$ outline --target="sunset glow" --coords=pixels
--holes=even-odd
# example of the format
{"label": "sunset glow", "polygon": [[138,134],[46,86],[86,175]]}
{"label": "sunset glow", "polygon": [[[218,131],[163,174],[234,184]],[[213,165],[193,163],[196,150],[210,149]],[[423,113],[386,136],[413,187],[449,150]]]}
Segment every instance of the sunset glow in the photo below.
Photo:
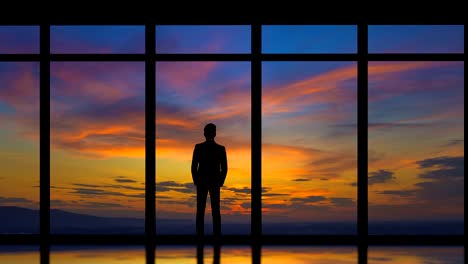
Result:
{"label": "sunset glow", "polygon": [[114,216],[144,218],[144,143],[145,139],[144,120],[144,67],[143,63],[77,62],[55,62],[51,66],[51,207],[60,209],[102,216]]}
{"label": "sunset glow", "polygon": [[[136,246],[115,246],[111,247],[101,246],[52,246],[50,257],[50,264],[76,263],[87,264],[95,263],[104,264],[141,264],[146,263],[144,248]],[[353,247],[318,247],[266,246],[261,249],[262,262],[274,264],[288,263],[295,264],[354,264],[358,263],[357,249]],[[463,247],[374,247],[369,247],[368,258],[368,264],[398,263],[407,264],[459,264],[464,263]],[[157,246],[155,263],[170,264],[184,264],[197,263],[197,252],[195,247],[189,247]],[[0,246],[0,259],[1,263],[39,264],[39,249],[29,246]],[[245,264],[252,263],[252,249],[248,247],[225,246],[220,249],[220,263]],[[203,255],[204,263],[213,263],[213,247],[205,246]]]}
{"label": "sunset glow", "polygon": [[369,221],[384,220],[416,220],[425,219],[425,221],[464,220],[464,66],[464,62],[371,62],[369,67]]}
{"label": "sunset glow", "polygon": [[[358,110],[357,61],[261,61],[261,110],[261,163],[262,179],[262,222],[264,234],[357,234],[357,136]],[[463,234],[464,214],[464,61],[368,61],[368,158],[369,229],[371,234],[403,233],[440,234]],[[98,216],[103,218],[102,227],[107,227],[109,219],[119,219],[116,225],[130,233],[144,233],[145,213],[145,61],[56,61],[55,56],[50,65],[50,147],[50,165],[51,231],[78,233],[86,229],[62,220],[77,218],[76,214],[85,215],[89,221],[76,221],[92,225]],[[252,88],[252,73],[250,57],[242,55],[246,61],[156,61],[156,144],[156,231],[160,234],[194,234],[195,228],[196,193],[190,172],[190,164],[195,144],[204,142],[203,127],[211,122],[217,125],[216,143],[226,146],[229,170],[221,195],[223,234],[249,234],[251,217]],[[32,230],[14,229],[5,233],[37,233],[39,223],[39,61],[0,61],[0,209],[24,213],[21,218],[31,222]],[[251,26],[183,26],[159,25],[155,27],[156,53],[170,59],[172,54],[195,54],[251,54]],[[145,26],[51,26],[51,54],[126,54],[130,57],[145,53]],[[357,29],[355,25],[339,26],[283,26],[272,25],[262,27],[262,52],[300,54],[315,53],[351,56],[357,52]],[[464,26],[375,26],[369,25],[369,53],[464,53]],[[0,26],[0,54],[34,54],[39,52],[39,26]],[[210,223],[210,205],[208,201],[205,222]],[[332,263],[349,263],[339,256]],[[415,230],[422,223],[429,225],[425,229]],[[373,225],[381,223],[386,228],[380,229]],[[18,223],[12,216],[8,223]],[[126,228],[130,221],[135,229]],[[397,225],[406,229],[394,231]]]}
{"label": "sunset glow", "polygon": [[[263,67],[263,88],[262,99],[263,115],[262,176],[264,189],[263,196],[264,223],[278,223],[333,222],[354,221],[356,217],[356,187],[352,185],[356,180],[357,171],[356,126],[356,115],[357,75],[355,63],[327,62],[264,62]],[[280,228],[268,232],[282,232]]]}
{"label": "sunset glow", "polygon": [[[214,141],[226,147],[227,153],[229,170],[225,184],[221,191],[221,210],[225,221],[248,224],[250,218],[250,63],[242,62],[157,62],[156,127],[156,164],[157,222],[166,219],[179,219],[190,220],[195,216],[196,200],[196,191],[193,184],[190,169],[191,160],[195,144],[205,141],[202,127],[211,122],[217,125],[217,136]],[[211,213],[208,205],[207,216],[207,222],[210,221]],[[161,227],[156,231],[168,232]],[[196,231],[192,222],[193,227],[190,232]]]}

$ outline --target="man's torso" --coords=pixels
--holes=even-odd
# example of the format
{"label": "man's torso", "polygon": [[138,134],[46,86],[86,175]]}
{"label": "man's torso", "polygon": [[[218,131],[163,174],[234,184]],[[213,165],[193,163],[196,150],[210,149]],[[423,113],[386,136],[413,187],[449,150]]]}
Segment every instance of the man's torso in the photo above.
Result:
{"label": "man's torso", "polygon": [[209,140],[202,143],[196,144],[197,152],[197,158],[199,162],[198,169],[199,180],[200,180],[202,184],[208,185],[212,185],[214,183],[218,183],[221,177],[221,163],[224,156],[224,152],[225,150],[224,146],[218,144],[211,140]]}

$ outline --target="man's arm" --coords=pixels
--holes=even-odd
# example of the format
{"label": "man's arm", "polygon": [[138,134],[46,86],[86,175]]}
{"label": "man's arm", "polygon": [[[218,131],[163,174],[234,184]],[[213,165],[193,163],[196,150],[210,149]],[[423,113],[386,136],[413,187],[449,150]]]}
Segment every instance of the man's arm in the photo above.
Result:
{"label": "man's arm", "polygon": [[191,166],[191,173],[193,181],[193,182],[196,186],[198,182],[198,170],[199,156],[197,148],[197,144],[194,149]]}
{"label": "man's arm", "polygon": [[225,147],[224,146],[222,150],[221,165],[220,163],[221,171],[221,180],[220,184],[221,188],[223,186],[227,175],[228,169],[227,160],[227,156]]}

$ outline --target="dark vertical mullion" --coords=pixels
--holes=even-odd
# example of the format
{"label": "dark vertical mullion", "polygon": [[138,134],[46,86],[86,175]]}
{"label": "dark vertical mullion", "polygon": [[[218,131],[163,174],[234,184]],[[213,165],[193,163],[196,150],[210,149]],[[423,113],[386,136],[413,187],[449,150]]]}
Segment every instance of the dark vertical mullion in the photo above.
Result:
{"label": "dark vertical mullion", "polygon": [[261,244],[259,243],[257,243],[252,245],[252,264],[261,264]]}
{"label": "dark vertical mullion", "polygon": [[41,264],[48,264],[49,260],[50,217],[50,55],[50,27],[47,23],[40,26],[40,236]]}
{"label": "dark vertical mullion", "polygon": [[155,65],[156,63],[154,59],[155,51],[155,25],[150,24],[146,24],[145,31],[146,38],[145,45],[146,52],[145,67],[145,227],[146,241],[147,263],[154,263],[155,239],[155,184]]}
{"label": "dark vertical mullion", "polygon": [[257,242],[262,233],[262,223],[261,200],[262,191],[261,180],[261,142],[262,138],[261,113],[262,86],[261,79],[262,66],[261,57],[261,24],[253,24],[251,28],[251,50],[252,54],[251,71],[251,152],[251,222],[251,234]]}
{"label": "dark vertical mullion", "polygon": [[368,47],[368,26],[364,23],[358,24],[358,109],[358,136],[357,140],[358,152],[358,212],[357,217],[358,223],[359,249],[358,247],[359,262],[360,264],[367,263],[368,229],[368,129],[368,63],[367,59]]}

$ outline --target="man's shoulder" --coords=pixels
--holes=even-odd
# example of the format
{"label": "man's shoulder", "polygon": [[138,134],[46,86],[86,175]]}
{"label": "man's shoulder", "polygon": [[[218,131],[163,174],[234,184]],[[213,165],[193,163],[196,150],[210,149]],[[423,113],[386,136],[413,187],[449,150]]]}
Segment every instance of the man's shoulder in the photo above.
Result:
{"label": "man's shoulder", "polygon": [[225,146],[224,146],[220,144],[216,143],[217,147],[221,149],[225,149]]}
{"label": "man's shoulder", "polygon": [[206,142],[199,143],[194,146],[197,148],[205,148],[203,147],[212,148],[214,144],[217,148],[224,149],[225,149],[225,146],[222,145],[217,143],[218,142],[214,142],[204,141]]}
{"label": "man's shoulder", "polygon": [[209,145],[208,144],[205,140],[205,142],[197,143],[195,146],[195,148],[205,148]]}

